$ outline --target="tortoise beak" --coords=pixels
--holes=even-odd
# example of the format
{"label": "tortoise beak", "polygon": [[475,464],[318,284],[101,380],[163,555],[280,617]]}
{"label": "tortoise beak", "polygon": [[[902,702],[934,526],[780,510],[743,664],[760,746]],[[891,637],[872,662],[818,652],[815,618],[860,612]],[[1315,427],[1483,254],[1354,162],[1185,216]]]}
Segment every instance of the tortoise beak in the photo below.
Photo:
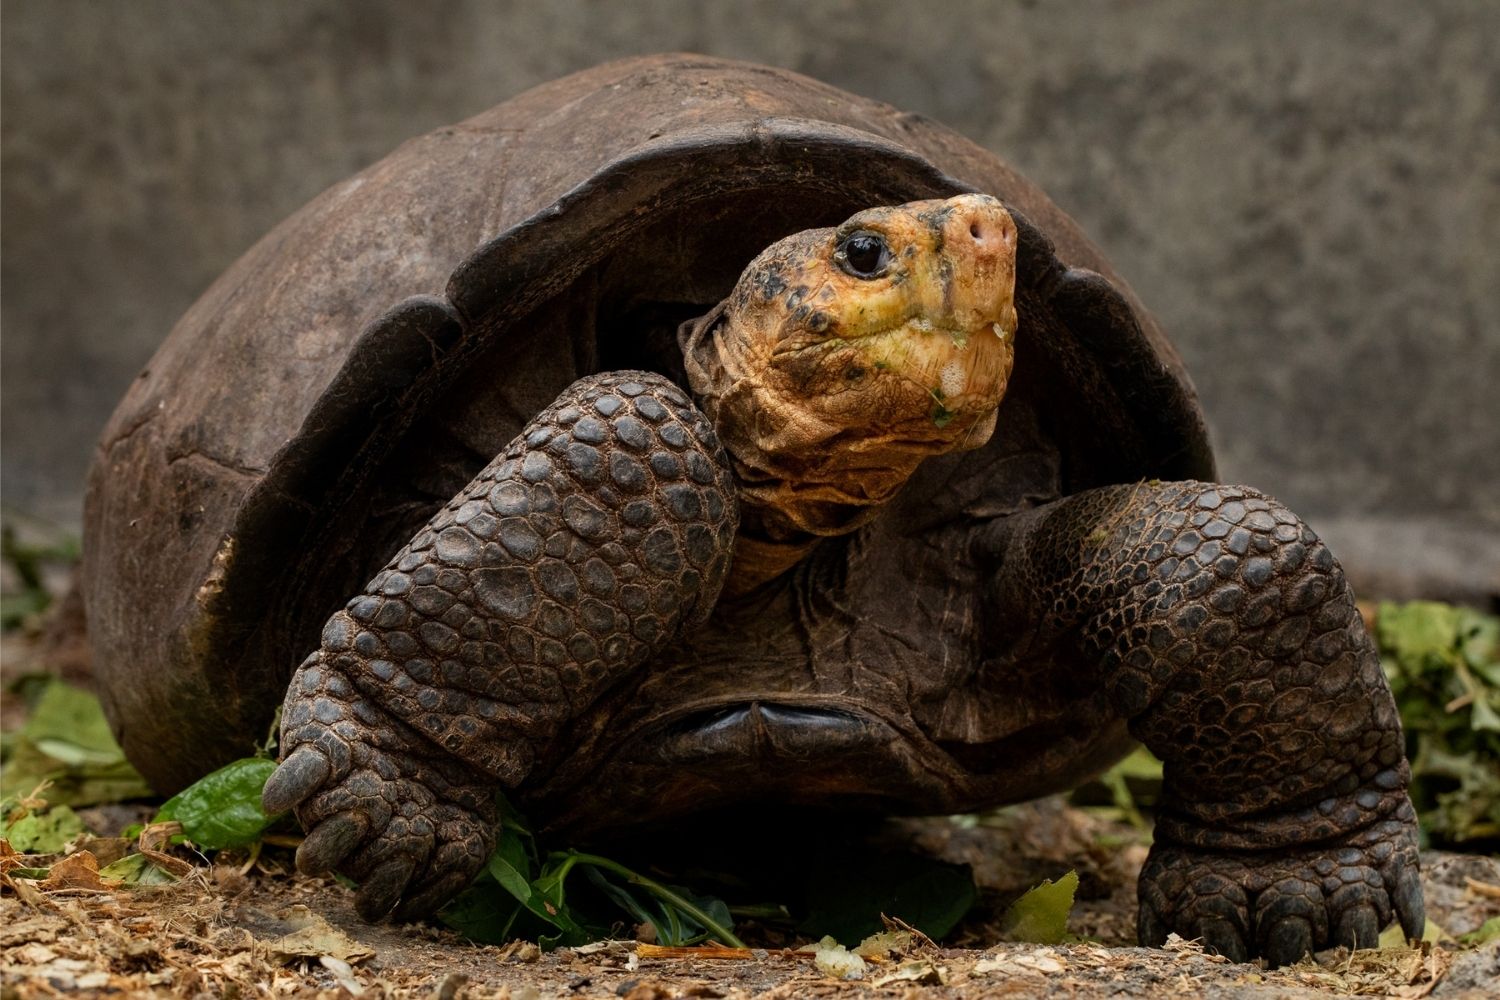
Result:
{"label": "tortoise beak", "polygon": [[941,288],[942,300],[940,311],[952,326],[978,336],[987,331],[1004,339],[1015,331],[1017,320],[1013,302],[1018,233],[1014,220],[999,200],[984,194],[967,194],[948,199],[937,212],[924,213],[936,231],[933,240],[941,250],[936,284]]}

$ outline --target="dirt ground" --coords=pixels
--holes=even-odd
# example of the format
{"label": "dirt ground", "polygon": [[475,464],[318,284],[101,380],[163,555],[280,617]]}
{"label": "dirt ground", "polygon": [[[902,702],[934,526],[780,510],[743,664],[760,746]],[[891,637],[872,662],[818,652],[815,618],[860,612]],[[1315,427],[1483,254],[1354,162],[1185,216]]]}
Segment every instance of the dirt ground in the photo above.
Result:
{"label": "dirt ground", "polygon": [[[1143,847],[1099,848],[1110,837],[1097,818],[1052,799],[1005,813],[993,823],[960,826],[946,820],[906,821],[899,833],[947,858],[974,863],[982,901],[945,947],[913,938],[903,952],[870,962],[859,980],[841,980],[817,967],[811,955],[772,946],[718,957],[664,950],[631,940],[544,953],[526,941],[501,947],[473,945],[438,927],[364,923],[354,914],[349,891],[331,881],[290,874],[290,852],[269,850],[251,864],[227,851],[174,885],[128,890],[76,888],[8,890],[0,902],[0,999],[65,996],[249,997],[253,996],[547,998],[792,997],[1173,997],[1490,996],[1500,981],[1500,940],[1475,950],[1447,942],[1418,949],[1392,948],[1353,954],[1336,949],[1294,968],[1274,971],[1228,962],[1184,941],[1159,951],[1132,947],[1134,878],[1145,853]],[[1485,856],[1434,854],[1424,860],[1428,906],[1433,920],[1457,936],[1500,914],[1500,861]],[[1080,872],[1080,895],[1068,928],[1081,942],[1054,946],[997,943],[997,903],[1063,864]],[[742,930],[752,945],[773,939],[752,926]],[[102,862],[116,841],[96,841]]]}
{"label": "dirt ground", "polygon": [[[894,821],[882,839],[972,867],[980,892],[977,905],[941,947],[914,935],[892,952],[867,962],[859,978],[840,978],[822,968],[784,931],[742,923],[737,929],[751,950],[672,951],[629,939],[543,953],[534,944],[476,945],[439,926],[366,924],[355,915],[350,891],[333,881],[294,874],[288,847],[269,847],[254,857],[223,851],[212,860],[183,854],[185,877],[171,885],[108,889],[86,871],[52,885],[0,876],[0,999],[61,996],[513,998],[753,998],[1214,997],[1241,998],[1361,996],[1500,997],[1500,939],[1469,949],[1451,940],[1500,915],[1500,859],[1432,852],[1423,857],[1428,916],[1452,938],[1418,948],[1395,947],[1356,953],[1335,949],[1293,968],[1272,971],[1206,954],[1195,943],[1174,941],[1164,950],[1134,948],[1135,879],[1148,849],[1142,831],[1052,798],[979,818]],[[1079,874],[1079,893],[1067,928],[1076,943],[1053,945],[1004,943],[999,921],[1010,901],[1030,886],[1071,870]],[[150,816],[150,807],[108,806],[80,812],[92,831],[109,835]],[[0,639],[1,674],[12,676],[36,646],[9,634]],[[84,844],[101,867],[124,852],[127,842],[107,835]],[[0,868],[45,867],[56,858],[0,857]],[[7,728],[18,722],[16,697],[0,707]],[[67,648],[52,647],[48,664],[68,666]]]}

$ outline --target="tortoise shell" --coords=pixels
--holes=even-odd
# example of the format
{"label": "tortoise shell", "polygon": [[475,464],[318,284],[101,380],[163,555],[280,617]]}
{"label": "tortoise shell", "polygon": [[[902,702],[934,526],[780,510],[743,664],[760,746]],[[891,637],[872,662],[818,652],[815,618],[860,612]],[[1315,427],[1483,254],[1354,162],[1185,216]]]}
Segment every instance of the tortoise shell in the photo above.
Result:
{"label": "tortoise shell", "polygon": [[[295,666],[317,643],[322,623],[562,389],[582,374],[638,367],[680,375],[677,324],[718,304],[756,252],[792,231],[831,225],[866,207],[982,190],[1003,200],[1019,223],[1017,365],[995,437],[982,450],[929,461],[909,485],[897,517],[1000,516],[1094,486],[1143,479],[1213,478],[1212,457],[1194,391],[1170,342],[1075,224],[1003,160],[938,124],[779,69],[683,54],[613,62],[536,88],[477,116],[405,143],[387,158],[323,193],[249,249],[189,310],[127,392],[105,429],[87,486],[84,589],[95,665],[107,713],[127,755],[161,792],[171,792],[262,740]],[[953,462],[987,469],[980,491],[946,489]]]}

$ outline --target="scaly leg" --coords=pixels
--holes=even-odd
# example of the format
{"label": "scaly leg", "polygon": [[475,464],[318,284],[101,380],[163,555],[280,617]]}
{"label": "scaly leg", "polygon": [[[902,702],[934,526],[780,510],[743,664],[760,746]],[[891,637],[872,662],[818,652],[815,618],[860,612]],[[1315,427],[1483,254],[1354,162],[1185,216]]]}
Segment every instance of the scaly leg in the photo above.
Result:
{"label": "scaly leg", "polygon": [[282,721],[283,762],[265,786],[264,805],[274,813],[294,808],[308,834],[297,855],[303,871],[340,870],[361,882],[357,906],[366,919],[377,919],[401,902],[402,917],[430,911],[464,886],[484,863],[494,841],[493,790],[520,783],[570,719],[671,640],[682,627],[706,620],[723,582],[738,520],[733,482],[713,430],[680,390],[656,374],[625,372],[588,377],[572,385],[458,495],[324,629],[321,648],[303,663],[290,684]]}
{"label": "scaly leg", "polygon": [[1051,638],[1072,636],[1099,670],[1081,683],[1102,684],[1134,735],[1165,762],[1164,791],[1153,847],[1140,879],[1139,939],[1158,947],[1173,930],[1239,961],[1258,954],[1279,965],[1333,943],[1370,948],[1394,914],[1410,936],[1420,935],[1424,923],[1414,812],[1406,792],[1409,776],[1398,715],[1374,649],[1337,562],[1316,535],[1283,505],[1246,488],[1186,482],[1141,484],[1090,490],[1012,519],[992,541],[1001,564],[994,591],[998,612],[1037,621]]}

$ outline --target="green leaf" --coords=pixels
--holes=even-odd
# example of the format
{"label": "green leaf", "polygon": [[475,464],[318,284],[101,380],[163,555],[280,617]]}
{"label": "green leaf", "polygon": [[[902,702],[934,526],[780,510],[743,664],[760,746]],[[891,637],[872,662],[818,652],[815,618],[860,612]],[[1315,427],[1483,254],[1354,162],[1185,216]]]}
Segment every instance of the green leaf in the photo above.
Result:
{"label": "green leaf", "polygon": [[[524,904],[528,902],[533,894],[529,878],[529,866],[523,852],[520,857],[516,857],[514,848],[519,845],[518,839],[511,845],[506,844],[503,835],[487,864],[488,870],[498,884],[508,892],[519,902]],[[518,865],[525,867],[525,872]]]}
{"label": "green leaf", "polygon": [[68,805],[60,805],[46,810],[30,810],[18,806],[6,809],[7,818],[0,827],[0,838],[6,839],[16,851],[23,853],[51,854],[61,852],[66,844],[85,831],[84,823]]}
{"label": "green leaf", "polygon": [[1460,652],[1468,666],[1472,669],[1483,672],[1490,685],[1500,687],[1500,617],[1479,612],[1469,609],[1459,609],[1457,625]]}
{"label": "green leaf", "polygon": [[0,795],[13,796],[26,795],[46,781],[51,781],[45,796],[52,804],[85,805],[149,796],[150,788],[130,764],[115,742],[97,699],[91,694],[51,678],[41,688],[26,724],[6,746],[4,762],[0,769]]}
{"label": "green leaf", "polygon": [[830,855],[810,873],[807,885],[807,917],[798,928],[811,936],[830,936],[850,947],[883,928],[881,914],[899,918],[936,940],[949,933],[978,898],[971,871],[966,865],[955,865],[918,854],[848,851]]}
{"label": "green leaf", "polygon": [[[524,936],[533,936],[544,949],[583,944],[607,936],[607,925],[597,925],[591,915],[579,912],[566,892],[568,876],[576,870],[585,870],[588,881],[601,891],[604,900],[612,902],[637,921],[653,923],[663,944],[696,941],[710,934],[736,946],[740,944],[727,929],[733,926],[728,909],[722,901],[694,896],[679,888],[662,885],[607,858],[571,851],[551,853],[536,875],[535,845],[525,822],[501,796],[498,801],[503,822],[497,844],[481,876],[438,914],[441,921],[472,939],[494,944]],[[624,887],[610,876],[624,880]]]}
{"label": "green leaf", "polygon": [[567,905],[564,883],[572,870],[583,857],[570,851],[550,855],[539,877],[531,883],[532,895],[524,904],[532,913],[556,927],[561,932],[542,941],[543,947],[584,944],[603,935],[592,932],[581,923]]}
{"label": "green leaf", "polygon": [[1483,841],[1500,840],[1500,617],[1432,602],[1381,605],[1376,627],[1385,671],[1402,718],[1412,770],[1411,794],[1426,841],[1471,849]]}
{"label": "green leaf", "polygon": [[107,764],[125,760],[123,752],[115,741],[97,698],[92,694],[64,683],[51,683],[44,689],[23,730],[27,738],[45,753],[66,764],[72,765],[90,763]]}
{"label": "green leaf", "polygon": [[488,870],[498,883],[522,903],[526,902],[532,894],[530,883],[536,872],[538,865],[535,842],[525,819],[503,794],[497,792],[496,800],[500,821],[496,846],[488,863]]}
{"label": "green leaf", "polygon": [[667,946],[688,946],[717,935],[700,916],[706,916],[721,929],[732,928],[733,920],[728,907],[721,899],[696,895],[683,887],[662,885],[635,873],[630,881],[644,890],[639,895],[627,886],[618,885],[604,873],[608,870],[589,864],[584,868],[588,877],[607,897],[639,923],[648,923],[654,928],[658,943]]}
{"label": "green leaf", "polygon": [[101,869],[99,873],[102,878],[118,878],[131,885],[151,885],[177,882],[177,877],[165,869],[157,865],[145,854],[135,853],[121,858]]}
{"label": "green leaf", "polygon": [[1465,946],[1477,946],[1500,937],[1500,916],[1488,918],[1479,928],[1459,936],[1458,941]]}
{"label": "green leaf", "polygon": [[1434,663],[1441,665],[1452,658],[1460,621],[1459,608],[1437,602],[1416,601],[1403,604],[1383,603],[1378,610],[1376,622],[1377,637],[1381,647],[1389,652],[1403,669],[1410,673],[1420,673]]}
{"label": "green leaf", "polygon": [[1098,806],[1108,803],[1118,810],[1118,816],[1143,831],[1149,831],[1150,825],[1140,811],[1154,807],[1160,797],[1163,778],[1162,762],[1143,746],[1137,746],[1132,752],[1095,779],[1080,786],[1073,791],[1070,801],[1075,805]]}
{"label": "green leaf", "polygon": [[235,761],[205,776],[164,803],[153,822],[177,821],[182,824],[185,837],[202,848],[217,849],[247,846],[254,843],[279,817],[266,814],[261,805],[261,792],[266,781],[277,766],[275,762],[264,758],[252,757]]}
{"label": "green leaf", "polygon": [[585,874],[606,896],[629,915],[635,923],[652,925],[656,931],[657,944],[677,946],[687,943],[681,939],[680,925],[667,916],[650,911],[625,888],[612,883],[598,868],[586,867]]}
{"label": "green leaf", "polygon": [[8,873],[12,878],[20,878],[34,880],[46,880],[50,874],[50,867],[46,868],[29,868],[28,867],[10,869]]}
{"label": "green leaf", "polygon": [[437,916],[446,925],[472,941],[488,944],[502,944],[523,935],[518,931],[518,916],[526,912],[524,907],[515,899],[499,890],[494,880],[486,872],[439,911]]}
{"label": "green leaf", "polygon": [[1500,732],[1500,714],[1489,703],[1489,699],[1482,697],[1476,697],[1472,703],[1471,714],[1471,725],[1473,729]]}
{"label": "green leaf", "polygon": [[1076,871],[1070,871],[1055,882],[1047,880],[1027,891],[1010,906],[1002,922],[1002,931],[1013,941],[1048,944],[1060,943],[1067,938],[1067,926],[1079,880]]}
{"label": "green leaf", "polygon": [[9,630],[24,624],[28,619],[43,612],[51,603],[50,595],[42,589],[23,591],[19,593],[0,596],[0,629]]}
{"label": "green leaf", "polygon": [[49,782],[44,793],[48,802],[79,806],[123,801],[151,796],[151,790],[139,773],[126,761],[103,765],[92,764],[71,768],[44,754],[28,741],[21,739],[0,770],[0,788],[6,796],[27,794],[44,782]]}

